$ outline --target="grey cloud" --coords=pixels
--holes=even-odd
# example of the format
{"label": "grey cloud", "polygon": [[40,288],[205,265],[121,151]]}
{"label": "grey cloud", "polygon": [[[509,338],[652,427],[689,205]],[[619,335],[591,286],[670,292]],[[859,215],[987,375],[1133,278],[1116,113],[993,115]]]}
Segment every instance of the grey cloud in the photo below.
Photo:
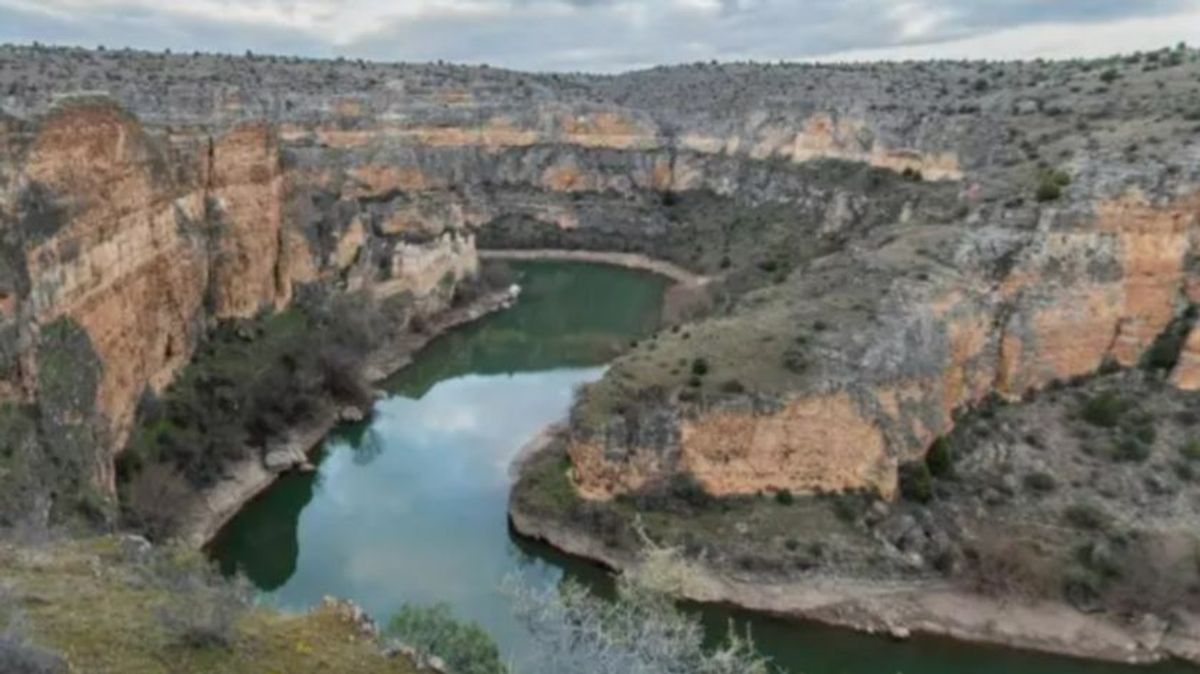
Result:
{"label": "grey cloud", "polygon": [[[240,52],[246,50],[319,56],[341,55],[391,60],[484,62],[518,69],[615,71],[657,64],[714,59],[798,59],[851,50],[919,43],[937,43],[1036,23],[1059,22],[1086,24],[1200,9],[1200,0],[886,0],[719,0],[716,11],[702,11],[665,0],[494,0],[491,14],[437,13],[381,22],[377,28],[347,44],[335,44],[330,38],[271,27],[182,17],[167,4],[161,9],[86,9],[70,20],[5,7],[0,0],[0,41],[132,46],[140,48]],[[905,31],[906,21],[912,20],[920,29]],[[631,5],[644,11],[630,13]]]}

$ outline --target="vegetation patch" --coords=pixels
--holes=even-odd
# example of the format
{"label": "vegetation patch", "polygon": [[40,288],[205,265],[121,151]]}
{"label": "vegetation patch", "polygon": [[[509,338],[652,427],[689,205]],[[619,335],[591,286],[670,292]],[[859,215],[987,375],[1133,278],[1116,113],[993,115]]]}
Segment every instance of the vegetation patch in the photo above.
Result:
{"label": "vegetation patch", "polygon": [[900,465],[899,482],[901,495],[907,500],[919,503],[928,503],[934,498],[933,476],[926,462],[910,462]]}
{"label": "vegetation patch", "polygon": [[1036,199],[1040,202],[1045,202],[1057,200],[1062,196],[1064,188],[1070,184],[1071,180],[1070,175],[1063,171],[1059,170],[1046,170],[1039,173],[1035,195]]}
{"label": "vegetation patch", "polygon": [[218,327],[197,352],[193,360],[161,397],[147,393],[140,408],[140,422],[117,466],[125,513],[130,523],[157,537],[168,532],[171,523],[162,521],[178,493],[215,484],[231,464],[269,451],[269,444],[292,429],[331,414],[340,406],[368,407],[373,393],[362,375],[366,356],[379,345],[379,337],[397,317],[384,311],[365,296],[333,296],[315,292],[286,311],[259,319],[230,321]]}
{"label": "vegetation patch", "polygon": [[1123,415],[1133,407],[1133,403],[1114,391],[1109,390],[1100,393],[1088,399],[1080,410],[1080,417],[1089,424],[1103,428],[1113,428],[1117,426]]}

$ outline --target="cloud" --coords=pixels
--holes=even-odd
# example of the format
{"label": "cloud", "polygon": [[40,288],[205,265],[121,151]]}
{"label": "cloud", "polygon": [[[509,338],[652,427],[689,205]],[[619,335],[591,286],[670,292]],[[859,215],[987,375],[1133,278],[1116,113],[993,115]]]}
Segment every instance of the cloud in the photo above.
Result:
{"label": "cloud", "polygon": [[316,56],[340,55],[388,60],[445,60],[498,65],[520,69],[617,71],[659,64],[714,59],[810,59],[875,54],[919,54],[923,56],[1073,56],[1104,46],[1105,51],[1152,48],[1195,36],[1200,0],[725,0],[345,0],[41,0],[0,0],[0,40],[138,47],[152,49],[277,52]]}

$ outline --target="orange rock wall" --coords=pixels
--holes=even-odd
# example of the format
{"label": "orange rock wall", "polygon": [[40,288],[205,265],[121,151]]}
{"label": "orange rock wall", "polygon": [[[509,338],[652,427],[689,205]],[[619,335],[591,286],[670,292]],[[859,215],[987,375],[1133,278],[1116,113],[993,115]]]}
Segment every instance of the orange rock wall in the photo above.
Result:
{"label": "orange rock wall", "polygon": [[[1053,382],[1093,373],[1107,360],[1134,366],[1155,340],[1194,298],[1189,292],[1197,283],[1189,269],[1200,224],[1200,192],[1163,205],[1152,205],[1137,192],[1095,203],[1093,218],[1036,233],[1019,263],[999,283],[973,276],[969,269],[945,282],[942,291],[924,300],[911,320],[928,319],[943,327],[946,346],[929,372],[902,380],[884,379],[864,366],[848,375],[855,397],[842,390],[816,395],[799,392],[785,399],[779,411],[756,413],[718,408],[680,415],[678,447],[619,447],[617,452],[586,432],[570,443],[576,484],[583,496],[601,499],[634,490],[676,472],[688,472],[714,495],[740,495],[783,489],[804,493],[870,489],[889,497],[896,492],[898,463],[920,458],[932,440],[951,429],[955,412],[994,393],[1012,399]],[[1180,388],[1200,389],[1200,328],[1194,328],[1171,380]],[[1090,267],[1099,260],[1112,262],[1112,270],[1098,272]],[[882,333],[872,339],[892,339],[892,334]]]}

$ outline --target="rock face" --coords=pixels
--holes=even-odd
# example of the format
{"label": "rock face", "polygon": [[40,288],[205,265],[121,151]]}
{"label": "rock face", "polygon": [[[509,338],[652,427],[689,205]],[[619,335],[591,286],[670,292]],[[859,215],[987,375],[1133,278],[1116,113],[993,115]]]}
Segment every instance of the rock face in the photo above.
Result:
{"label": "rock face", "polygon": [[[1019,231],[990,226],[907,233],[928,251],[914,256],[900,244],[865,241],[863,250],[844,260],[841,254],[825,258],[788,282],[787,297],[815,298],[800,312],[769,298],[741,305],[730,319],[699,326],[690,339],[701,346],[689,347],[670,335],[658,339],[659,351],[699,353],[714,361],[721,372],[736,375],[739,363],[766,358],[784,367],[796,350],[803,352],[804,368],[762,395],[710,393],[701,403],[664,400],[660,412],[596,420],[596,414],[576,424],[571,453],[581,493],[597,499],[636,490],[676,473],[689,473],[713,494],[734,495],[786,489],[801,492],[869,489],[890,497],[896,493],[898,463],[921,458],[932,441],[952,428],[955,414],[994,395],[1013,400],[1051,384],[1094,373],[1106,364],[1134,366],[1191,303],[1200,209],[1194,193],[1183,192],[1156,205],[1138,191],[1092,203],[1087,215],[1045,208],[1035,228]],[[756,343],[753,353],[708,352],[703,344],[733,341],[744,324],[758,324],[768,334],[806,345],[788,352]],[[1170,379],[1182,388],[1195,387],[1194,333]],[[613,381],[640,371],[636,353],[617,364],[611,380],[599,385],[601,399]],[[802,327],[813,320],[829,324],[813,335]],[[905,277],[933,260],[936,268]],[[839,309],[857,306],[859,315]]]}
{"label": "rock face", "polygon": [[[211,321],[286,307],[297,284],[337,280],[367,249],[389,258],[386,266],[369,266],[365,260],[352,278],[354,287],[369,287],[383,295],[407,292],[435,308],[446,303],[458,280],[476,273],[471,236],[449,229],[433,240],[410,242],[398,234],[368,232],[361,225],[322,232],[336,253],[322,255],[322,241],[301,231],[310,221],[283,221],[286,208],[300,201],[311,206],[315,186],[284,171],[276,128],[264,123],[239,124],[224,132],[162,134],[143,125],[109,101],[69,101],[28,123],[10,123],[5,140],[16,147],[5,209],[10,279],[4,293],[19,365],[22,340],[34,340],[40,327],[61,318],[76,322],[88,333],[102,370],[95,410],[114,448],[122,444],[143,389],[160,390],[187,361],[200,335]],[[10,400],[37,399],[36,372],[19,366],[9,369],[5,384]],[[313,217],[325,217],[325,212],[315,208]]]}
{"label": "rock face", "polygon": [[[1194,54],[1160,73],[1130,71],[1119,85],[1098,88],[1095,72],[1078,64],[956,64],[841,67],[740,65],[659,69],[616,77],[530,75],[487,69],[5,47],[0,56],[0,213],[5,235],[0,300],[5,399],[38,405],[38,333],[53,320],[81,325],[99,361],[94,420],[109,449],[122,447],[140,395],[170,383],[212,321],[285,307],[305,283],[410,295],[427,312],[446,306],[458,280],[476,273],[476,247],[572,248],[643,253],[726,277],[730,311],[662,341],[681,358],[705,357],[738,385],[681,396],[686,375],[646,374],[635,350],[585,400],[572,431],[576,483],[585,494],[602,498],[686,471],[718,495],[767,489],[895,491],[897,463],[917,455],[951,425],[954,411],[994,393],[1008,397],[1096,369],[1107,359],[1131,365],[1197,295],[1194,265],[1200,166],[1185,117],[1157,112],[1187,107]],[[1041,204],[1031,199],[1041,175],[1055,166],[1072,176],[1064,197]],[[1181,386],[1196,386],[1194,347],[1174,375]],[[635,414],[620,401],[646,397]]]}

